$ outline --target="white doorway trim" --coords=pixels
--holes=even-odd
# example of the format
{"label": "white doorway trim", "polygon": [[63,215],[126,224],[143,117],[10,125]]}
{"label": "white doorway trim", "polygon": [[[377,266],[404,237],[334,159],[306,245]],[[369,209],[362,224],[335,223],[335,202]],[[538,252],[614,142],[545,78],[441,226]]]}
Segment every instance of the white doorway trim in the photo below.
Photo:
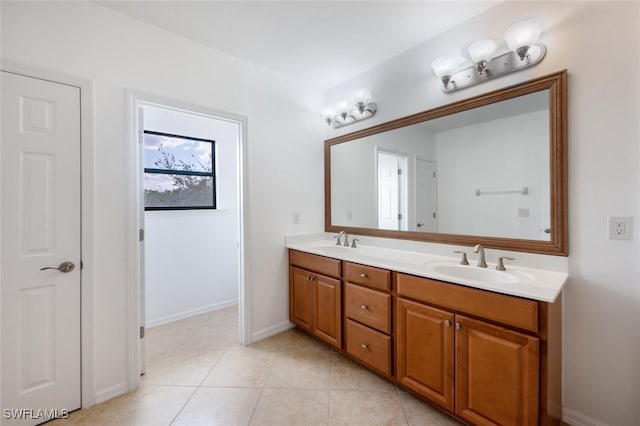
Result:
{"label": "white doorway trim", "polygon": [[[0,69],[9,72],[62,84],[73,86],[80,89],[81,139],[81,258],[83,266],[81,272],[81,399],[83,408],[89,407],[96,404],[94,347],[95,331],[95,237],[94,233],[95,217],[94,141],[94,81],[10,61],[2,60],[0,64]],[[0,370],[0,382],[3,374]]]}
{"label": "white doorway trim", "polygon": [[238,275],[239,289],[239,339],[242,346],[250,343],[249,293],[246,284],[245,246],[247,241],[246,228],[247,219],[246,210],[248,189],[247,150],[247,118],[239,115],[133,90],[127,90],[128,143],[129,149],[128,182],[130,190],[129,195],[130,204],[129,209],[128,251],[129,267],[128,323],[130,332],[128,336],[128,380],[129,392],[140,385],[140,340],[139,335],[140,301],[140,287],[141,257],[139,253],[139,229],[141,229],[141,212],[143,208],[141,201],[140,166],[140,152],[138,140],[138,105],[156,105],[166,109],[198,114],[223,120],[235,122],[239,124],[238,159],[238,177],[239,251]]}

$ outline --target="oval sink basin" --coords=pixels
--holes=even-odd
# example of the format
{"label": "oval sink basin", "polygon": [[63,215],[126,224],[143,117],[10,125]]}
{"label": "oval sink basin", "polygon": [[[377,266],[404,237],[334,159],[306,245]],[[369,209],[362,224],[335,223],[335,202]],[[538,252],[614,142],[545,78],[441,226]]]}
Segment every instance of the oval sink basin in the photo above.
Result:
{"label": "oval sink basin", "polygon": [[440,263],[435,262],[431,263],[427,263],[426,266],[435,273],[445,275],[453,278],[471,280],[486,283],[498,283],[503,284],[516,283],[520,281],[519,277],[507,271],[500,271],[493,269],[486,269],[477,267],[470,265],[463,265],[447,263]]}

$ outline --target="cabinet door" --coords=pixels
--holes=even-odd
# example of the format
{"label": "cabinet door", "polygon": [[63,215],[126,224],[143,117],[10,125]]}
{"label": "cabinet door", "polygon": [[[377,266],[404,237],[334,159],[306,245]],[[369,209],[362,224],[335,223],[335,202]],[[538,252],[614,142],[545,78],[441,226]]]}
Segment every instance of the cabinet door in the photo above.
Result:
{"label": "cabinet door", "polygon": [[294,267],[290,267],[290,301],[289,305],[290,315],[290,321],[302,328],[312,331],[313,327],[313,273]]}
{"label": "cabinet door", "polygon": [[454,410],[454,330],[453,326],[454,314],[400,298],[397,301],[397,352],[396,357],[398,382],[450,411]]}
{"label": "cabinet door", "polygon": [[456,316],[456,414],[476,425],[535,425],[538,421],[539,360],[539,339],[458,315]]}
{"label": "cabinet door", "polygon": [[341,282],[335,279],[316,274],[314,281],[314,326],[314,334],[334,346],[341,348]]}

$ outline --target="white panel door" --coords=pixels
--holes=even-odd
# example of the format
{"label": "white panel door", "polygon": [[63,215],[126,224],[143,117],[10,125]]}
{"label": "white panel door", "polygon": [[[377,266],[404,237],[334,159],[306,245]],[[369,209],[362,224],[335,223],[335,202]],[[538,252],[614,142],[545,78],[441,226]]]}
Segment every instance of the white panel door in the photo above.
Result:
{"label": "white panel door", "polygon": [[396,230],[400,229],[399,210],[399,181],[398,172],[399,168],[398,161],[398,157],[388,154],[382,152],[378,152],[377,160],[378,174],[378,225],[379,229],[383,229]]}
{"label": "white panel door", "polygon": [[421,232],[437,232],[436,204],[436,184],[435,163],[431,161],[420,159],[416,159],[416,219],[415,230]]}
{"label": "white panel door", "polygon": [[[1,76],[2,129],[1,134],[1,224],[2,378],[2,409],[32,409],[22,412],[23,420],[3,420],[3,424],[37,424],[45,421],[48,413],[39,410],[73,410],[81,407],[80,380],[80,158],[80,88],[4,72]],[[57,267],[64,262],[72,262],[74,269],[65,273],[56,269],[40,270],[45,267]]]}

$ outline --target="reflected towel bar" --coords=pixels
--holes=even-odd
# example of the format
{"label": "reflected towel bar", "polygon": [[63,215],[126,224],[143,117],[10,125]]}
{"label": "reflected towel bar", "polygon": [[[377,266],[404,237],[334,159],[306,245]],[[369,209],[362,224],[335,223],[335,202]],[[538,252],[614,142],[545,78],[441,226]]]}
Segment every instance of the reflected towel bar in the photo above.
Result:
{"label": "reflected towel bar", "polygon": [[485,191],[481,191],[480,189],[476,189],[475,191],[475,195],[477,196],[484,195],[505,194],[517,194],[528,195],[528,187],[522,187],[521,189],[515,190],[507,190]]}

